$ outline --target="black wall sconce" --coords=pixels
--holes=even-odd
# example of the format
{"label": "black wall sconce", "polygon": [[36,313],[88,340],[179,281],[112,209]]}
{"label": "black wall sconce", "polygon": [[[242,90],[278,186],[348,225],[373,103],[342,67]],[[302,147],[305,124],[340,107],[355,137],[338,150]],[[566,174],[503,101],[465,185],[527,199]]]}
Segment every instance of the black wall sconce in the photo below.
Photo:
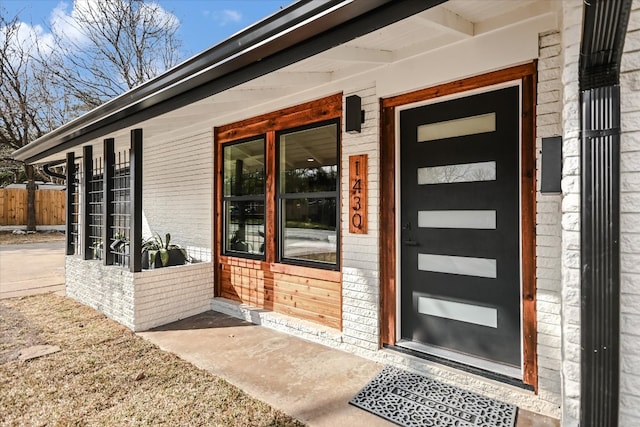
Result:
{"label": "black wall sconce", "polygon": [[562,136],[556,136],[554,137],[542,138],[542,148],[541,193],[561,193],[562,165]]}
{"label": "black wall sconce", "polygon": [[361,98],[356,95],[346,96],[345,103],[346,103],[345,114],[345,131],[348,133],[361,133],[361,125],[365,120],[365,113],[361,106]]}

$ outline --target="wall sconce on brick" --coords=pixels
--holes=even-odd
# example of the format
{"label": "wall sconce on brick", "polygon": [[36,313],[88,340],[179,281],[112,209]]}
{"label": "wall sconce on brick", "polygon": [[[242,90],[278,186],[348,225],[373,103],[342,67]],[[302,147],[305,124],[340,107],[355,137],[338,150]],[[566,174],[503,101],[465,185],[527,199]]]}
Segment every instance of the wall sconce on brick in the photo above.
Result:
{"label": "wall sconce on brick", "polygon": [[346,106],[345,111],[345,131],[348,133],[361,133],[361,124],[364,123],[365,117],[365,113],[361,106],[361,98],[356,95],[346,96],[345,102]]}
{"label": "wall sconce on brick", "polygon": [[542,138],[542,148],[541,193],[561,193],[562,165],[562,136],[556,136],[554,137]]}

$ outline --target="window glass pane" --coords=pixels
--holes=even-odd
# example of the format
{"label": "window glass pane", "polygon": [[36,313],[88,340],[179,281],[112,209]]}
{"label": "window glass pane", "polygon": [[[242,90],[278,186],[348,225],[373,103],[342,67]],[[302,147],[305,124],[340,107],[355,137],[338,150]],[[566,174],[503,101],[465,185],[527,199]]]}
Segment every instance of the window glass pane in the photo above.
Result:
{"label": "window glass pane", "polygon": [[338,156],[337,131],[337,124],[333,123],[315,128],[284,134],[279,136],[280,176],[280,192],[285,193],[302,193],[326,191],[337,191],[338,173],[337,160]]}
{"label": "window glass pane", "polygon": [[283,235],[283,258],[296,259],[334,264],[337,262],[336,203],[336,198],[301,198],[299,199],[287,199],[282,201]]}
{"label": "window glass pane", "polygon": [[253,254],[260,255],[264,253],[264,227],[265,217],[264,201],[225,201],[225,247],[227,251]]}
{"label": "window glass pane", "polygon": [[496,161],[485,162],[447,165],[442,166],[418,168],[417,173],[417,180],[419,185],[457,183],[467,182],[490,181],[496,180]]}
{"label": "window glass pane", "polygon": [[265,167],[264,138],[258,139],[238,144],[228,145],[223,148],[224,166],[224,196],[230,196],[255,195],[264,194],[265,182]]}
{"label": "window glass pane", "polygon": [[435,123],[418,126],[417,133],[417,142],[424,142],[454,137],[472,135],[482,133],[495,132],[496,128],[496,113],[489,113],[487,114],[479,115],[457,119]]}

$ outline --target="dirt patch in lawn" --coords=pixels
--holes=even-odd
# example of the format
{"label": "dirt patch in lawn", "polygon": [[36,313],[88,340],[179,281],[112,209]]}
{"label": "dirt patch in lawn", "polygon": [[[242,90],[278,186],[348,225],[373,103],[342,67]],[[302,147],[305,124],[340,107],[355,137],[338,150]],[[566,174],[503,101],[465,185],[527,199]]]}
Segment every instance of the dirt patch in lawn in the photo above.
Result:
{"label": "dirt patch in lawn", "polygon": [[24,244],[29,243],[41,243],[55,241],[65,241],[65,235],[63,232],[55,231],[40,231],[32,233],[22,234],[15,234],[11,231],[0,231],[0,245]]}
{"label": "dirt patch in lawn", "polygon": [[[3,389],[0,395],[0,425],[158,425],[265,426],[303,426],[299,422],[261,402],[252,398],[236,387],[160,349],[97,312],[63,297],[49,294],[0,301],[0,383]],[[38,344],[58,345],[63,351],[25,362],[15,359],[21,348]]]}

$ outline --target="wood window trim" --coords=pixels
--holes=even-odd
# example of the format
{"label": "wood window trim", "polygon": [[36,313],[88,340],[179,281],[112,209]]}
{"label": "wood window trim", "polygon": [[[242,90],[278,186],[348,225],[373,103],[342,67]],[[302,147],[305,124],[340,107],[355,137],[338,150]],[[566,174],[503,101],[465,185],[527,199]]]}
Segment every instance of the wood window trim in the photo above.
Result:
{"label": "wood window trim", "polygon": [[[223,163],[222,152],[224,144],[259,135],[265,135],[265,163],[267,176],[274,176],[277,170],[276,145],[276,132],[342,118],[342,92],[326,97],[214,128],[214,175],[215,179],[214,192],[214,251],[213,256],[215,268],[214,291],[216,296],[220,296],[221,291],[219,278],[220,264],[234,258],[223,254],[224,249],[222,214],[223,206],[222,199]],[[269,220],[265,221],[265,260],[260,262],[271,271],[281,270],[294,275],[315,278],[319,273],[319,277],[341,282],[341,271],[277,263],[276,224],[276,206],[277,200],[276,179],[267,180],[265,191],[265,215]]]}
{"label": "wood window trim", "polygon": [[[516,80],[522,81],[522,136],[521,164],[522,168],[521,182],[522,268],[523,364],[523,382],[533,387],[537,394],[538,387],[535,258],[535,220],[536,186],[535,161],[536,80],[537,60],[529,63],[416,91],[380,100],[380,133],[381,143],[380,176],[395,177],[396,154],[396,108],[405,105]],[[382,180],[381,190],[380,233],[380,247],[386,249],[380,258],[381,311],[380,316],[381,345],[396,345],[396,297],[397,293],[396,278],[396,244],[395,179]]]}

